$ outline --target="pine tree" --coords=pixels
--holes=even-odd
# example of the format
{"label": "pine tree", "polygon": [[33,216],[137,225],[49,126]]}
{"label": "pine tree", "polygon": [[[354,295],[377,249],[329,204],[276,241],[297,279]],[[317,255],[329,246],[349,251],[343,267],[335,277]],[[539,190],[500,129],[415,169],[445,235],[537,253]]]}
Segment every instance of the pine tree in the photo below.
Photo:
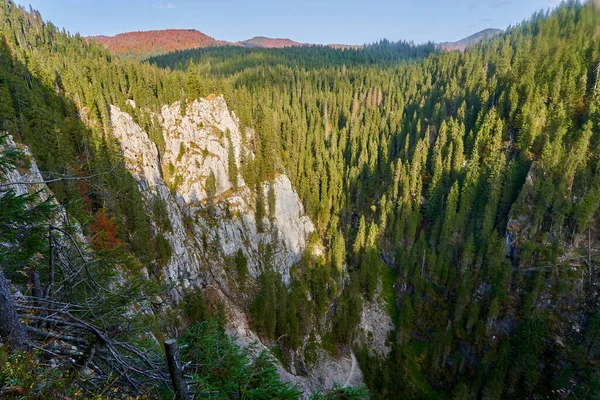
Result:
{"label": "pine tree", "polygon": [[238,168],[234,148],[231,139],[229,139],[228,154],[228,172],[229,180],[231,184],[234,191],[238,190]]}
{"label": "pine tree", "polygon": [[205,188],[207,200],[209,207],[213,207],[214,205],[217,187],[216,189],[216,178],[213,170],[211,168],[211,170],[205,181]]}
{"label": "pine tree", "polygon": [[360,218],[358,230],[354,243],[353,248],[354,253],[357,254],[365,247],[366,243],[366,224],[365,220],[364,215]]}
{"label": "pine tree", "polygon": [[0,135],[0,338],[5,340],[10,348],[14,350],[26,347],[24,330],[17,315],[12,295],[6,275],[10,272],[19,274],[24,273],[27,267],[36,267],[39,254],[45,252],[47,244],[45,237],[47,229],[47,223],[55,210],[55,205],[49,200],[41,200],[37,193],[16,195],[11,182],[6,183],[6,174],[14,169],[17,161],[23,157],[22,153],[9,144],[7,135]]}

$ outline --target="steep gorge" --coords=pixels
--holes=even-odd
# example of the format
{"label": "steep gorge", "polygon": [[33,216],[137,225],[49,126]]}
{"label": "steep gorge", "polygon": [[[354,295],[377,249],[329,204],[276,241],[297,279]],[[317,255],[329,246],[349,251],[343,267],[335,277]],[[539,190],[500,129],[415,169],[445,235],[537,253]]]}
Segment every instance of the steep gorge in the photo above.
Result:
{"label": "steep gorge", "polygon": [[[160,156],[156,146],[128,114],[115,107],[111,106],[111,121],[114,134],[120,142],[126,164],[136,179],[147,205],[152,205],[159,198],[166,206],[167,216],[173,229],[164,233],[158,223],[152,223],[156,232],[164,234],[174,251],[164,268],[163,282],[174,285],[170,302],[176,301],[192,288],[217,286],[221,302],[226,305],[229,331],[242,343],[261,340],[252,329],[247,304],[252,301],[248,289],[255,286],[263,273],[274,269],[286,286],[290,285],[290,268],[297,264],[306,251],[313,256],[320,256],[323,250],[319,241],[311,240],[314,228],[286,174],[279,174],[273,181],[259,184],[265,199],[272,193],[274,210],[270,209],[259,223],[256,218],[256,193],[246,185],[240,173],[231,183],[231,154],[239,166],[243,157],[254,157],[243,143],[252,140],[253,132],[249,130],[242,134],[235,113],[229,110],[222,96],[213,96],[208,99],[196,99],[181,110],[179,103],[163,107],[161,115],[157,117],[162,129],[165,143],[164,152]],[[299,384],[305,393],[327,389],[335,384],[358,385],[363,383],[362,374],[353,355],[334,358],[321,349],[309,369],[300,366],[306,363],[302,351],[295,352],[288,371],[280,367],[283,379]],[[240,251],[246,261],[249,277],[245,278],[231,263]],[[215,178],[215,192],[207,194],[206,182],[212,174]],[[375,326],[370,329],[385,335],[390,328]],[[166,181],[163,177],[167,170],[172,171]]]}
{"label": "steep gorge", "polygon": [[[173,70],[115,59],[99,47],[59,32],[35,15],[22,12],[7,1],[0,48],[2,129],[25,143],[48,181],[57,199],[92,243],[99,233],[111,239],[96,252],[125,251],[137,269],[120,268],[124,276],[133,271],[164,288],[151,307],[169,334],[178,335],[192,319],[184,314],[190,297],[200,292],[212,314],[221,315],[243,343],[255,338],[277,351],[281,373],[307,391],[337,384],[366,382],[377,398],[445,397],[489,399],[564,396],[592,397],[600,391],[598,361],[600,314],[597,291],[600,205],[598,58],[598,15],[592,4],[567,3],[551,13],[543,13],[489,41],[471,46],[463,53],[432,55],[408,65],[384,43],[372,54],[377,61],[344,65],[353,53],[319,49],[288,49],[287,54],[307,61],[294,66],[270,53],[268,64],[249,62],[247,52],[200,53],[180,71],[181,54],[161,60]],[[44,248],[28,262],[35,266],[46,265],[49,257]],[[424,54],[407,45],[408,59]]]}

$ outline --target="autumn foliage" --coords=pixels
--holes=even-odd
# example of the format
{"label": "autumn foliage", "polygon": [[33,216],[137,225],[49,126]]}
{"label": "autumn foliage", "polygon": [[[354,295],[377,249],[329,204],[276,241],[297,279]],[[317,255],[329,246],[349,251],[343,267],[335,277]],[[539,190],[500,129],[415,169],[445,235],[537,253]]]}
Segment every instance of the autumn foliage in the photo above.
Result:
{"label": "autumn foliage", "polygon": [[271,38],[259,36],[248,40],[232,43],[215,39],[199,31],[191,29],[168,29],[137,32],[130,32],[119,34],[115,36],[92,36],[85,39],[100,43],[113,53],[141,59],[181,50],[228,45],[239,46],[250,48],[280,48],[306,45],[286,38]]}
{"label": "autumn foliage", "polygon": [[97,250],[102,250],[113,249],[121,245],[122,241],[118,237],[118,228],[114,221],[114,218],[108,217],[104,209],[100,209],[96,214],[94,221],[90,227],[90,233],[92,237],[92,241],[93,247]]}
{"label": "autumn foliage", "polygon": [[143,58],[154,55],[163,54],[174,51],[200,47],[219,46],[227,43],[215,39],[196,30],[174,29],[158,30],[139,32],[131,32],[119,34],[111,37],[107,36],[95,36],[86,38],[102,44],[113,53],[124,55],[132,55],[136,57]]}

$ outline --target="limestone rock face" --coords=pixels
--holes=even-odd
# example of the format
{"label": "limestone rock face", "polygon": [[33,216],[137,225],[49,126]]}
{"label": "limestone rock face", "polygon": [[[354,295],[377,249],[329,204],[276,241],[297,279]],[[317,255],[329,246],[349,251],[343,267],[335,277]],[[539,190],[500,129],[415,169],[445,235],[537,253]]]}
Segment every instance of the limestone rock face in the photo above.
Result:
{"label": "limestone rock face", "polygon": [[[53,197],[54,195],[50,189],[44,181],[44,179],[34,158],[28,147],[24,145],[17,145],[10,134],[6,141],[6,147],[11,148],[18,148],[29,161],[27,169],[15,169],[6,173],[3,180],[12,184],[8,187],[18,196],[37,193],[40,201],[45,201],[52,197],[51,202],[56,205],[57,213],[54,222],[56,226],[62,226],[65,222],[65,226],[69,226],[75,236],[82,241],[84,240],[81,230],[78,224],[71,222],[66,223],[67,215],[65,210]],[[4,194],[0,190],[0,197]]]}
{"label": "limestone rock face", "polygon": [[[297,262],[301,254],[308,245],[307,240],[314,230],[314,226],[309,217],[304,214],[304,210],[299,198],[293,189],[290,181],[285,175],[281,175],[275,179],[272,186],[275,196],[274,224],[277,230],[280,234],[281,243],[287,251],[287,257],[286,264],[290,265]],[[265,193],[265,199],[269,195]]]}
{"label": "limestone rock face", "polygon": [[162,177],[159,156],[156,146],[133,120],[130,115],[121,111],[118,107],[110,106],[111,122],[114,134],[121,144],[121,148],[127,167],[141,184],[142,190],[146,190],[149,186],[153,188],[157,185],[162,184]]}
{"label": "limestone rock face", "polygon": [[[212,100],[202,99],[193,101],[182,110],[179,102],[163,107],[158,118],[162,127],[165,149],[162,155],[146,133],[133,121],[132,116],[111,105],[111,120],[114,133],[120,143],[127,166],[137,180],[147,201],[151,202],[157,197],[165,203],[174,230],[166,236],[175,252],[166,269],[166,278],[183,289],[203,281],[202,272],[209,274],[224,288],[228,288],[225,266],[228,258],[232,258],[239,250],[247,258],[249,274],[256,279],[268,265],[277,269],[286,285],[290,280],[290,267],[299,260],[314,229],[313,223],[304,213],[303,207],[287,176],[279,175],[273,181],[262,183],[263,196],[267,198],[270,189],[275,196],[275,209],[265,212],[269,216],[259,223],[255,216],[256,195],[237,174],[237,190],[230,180],[229,167],[235,158],[236,165],[240,165],[242,150],[251,158],[253,154],[242,146],[242,138],[237,117],[229,111],[223,98],[219,96]],[[212,171],[215,177],[215,205],[207,205],[206,182]],[[201,266],[207,264],[208,269]]]}
{"label": "limestone rock face", "polygon": [[[219,96],[212,100],[203,99],[192,101],[182,113],[180,101],[170,106],[163,106],[162,111],[158,118],[162,126],[165,140],[165,150],[161,160],[166,173],[165,179],[169,184],[177,186],[177,193],[187,202],[206,200],[206,180],[212,171],[216,179],[216,195],[218,196],[234,188],[229,179],[229,167],[230,145],[232,149],[236,164],[240,165],[242,138],[238,121],[234,114],[229,111],[223,97]],[[238,186],[245,186],[242,177],[238,175]]]}
{"label": "limestone rock face", "polygon": [[[120,143],[126,165],[136,179],[146,202],[147,212],[155,201],[161,201],[165,206],[172,228],[169,232],[161,232],[172,246],[173,253],[164,270],[163,279],[173,287],[171,298],[177,301],[190,286],[218,288],[220,298],[227,304],[230,330],[243,342],[257,341],[258,337],[251,330],[241,302],[249,300],[248,295],[239,289],[233,259],[241,253],[245,257],[249,276],[256,279],[269,268],[275,268],[286,285],[290,283],[290,268],[297,263],[309,245],[309,240],[315,229],[288,177],[282,173],[270,181],[259,185],[266,207],[263,221],[256,221],[257,189],[248,187],[239,173],[236,189],[230,179],[229,167],[234,160],[239,169],[243,151],[245,157],[254,157],[251,151],[243,146],[243,138],[236,115],[229,111],[223,97],[217,97],[211,100],[202,99],[191,102],[182,110],[179,102],[163,107],[160,114],[155,116],[161,125],[164,141],[164,151],[160,155],[158,148],[130,115],[111,105],[110,109],[113,132]],[[280,367],[280,373],[285,380],[297,382],[306,393],[319,389],[328,389],[333,383],[346,384],[361,384],[364,378],[353,355],[337,361],[323,351],[308,377],[293,366],[291,372]],[[215,191],[213,200],[208,202],[206,182],[211,173],[215,176]],[[248,129],[244,136],[250,140],[254,133]],[[155,231],[161,229],[153,222]]]}
{"label": "limestone rock face", "polygon": [[[307,366],[300,355],[301,350],[292,353],[288,371],[279,364],[277,365],[279,374],[282,380],[296,384],[298,388],[307,395],[315,391],[326,391],[335,385],[346,386],[359,386],[364,385],[364,375],[353,352],[334,358],[326,350],[318,349],[314,355],[314,364]],[[229,323],[228,332],[242,348],[255,343],[266,351],[267,347],[260,343],[258,336],[250,329],[247,319],[239,310],[228,310]]]}
{"label": "limestone rock face", "polygon": [[[277,269],[286,285],[290,283],[290,267],[299,261],[308,244],[308,239],[314,230],[314,226],[310,218],[304,215],[303,207],[288,178],[284,175],[280,175],[272,182],[261,185],[266,199],[268,195],[268,190],[272,190],[275,196],[275,210],[271,212],[273,219],[266,218],[262,221],[263,231],[259,233],[259,226],[257,222],[254,209],[255,196],[249,188],[244,187],[235,194],[223,200],[216,211],[218,216],[215,229],[209,232],[209,237],[214,241],[218,240],[224,255],[233,257],[240,249],[248,261],[249,274],[257,279],[268,265]],[[266,257],[267,253],[271,256]]]}
{"label": "limestone rock face", "polygon": [[175,198],[167,187],[162,177],[159,155],[156,146],[128,114],[111,105],[111,122],[115,136],[120,142],[126,165],[136,179],[148,207],[155,201],[162,201],[166,208],[172,228],[170,232],[163,233],[173,249],[172,256],[165,269],[165,278],[169,283],[176,282],[178,286],[174,293],[177,298],[182,290],[191,286],[200,284],[204,279],[201,273],[201,258],[193,240],[188,237],[184,224],[184,215]]}
{"label": "limestone rock face", "polygon": [[[9,182],[11,185],[4,188],[0,186],[0,198],[6,193],[4,189],[12,189],[17,196],[37,194],[39,201],[47,201],[49,198],[51,203],[55,205],[56,209],[56,213],[52,222],[54,226],[61,227],[67,227],[72,237],[83,243],[86,239],[79,224],[75,221],[69,219],[66,210],[53,198],[54,194],[46,183],[32,154],[28,147],[24,145],[18,144],[14,141],[13,137],[8,135],[5,146],[7,148],[18,148],[21,153],[28,159],[28,164],[26,168],[19,168],[9,171],[2,177],[4,182]],[[64,235],[59,233],[55,235],[55,238],[60,244],[63,240],[70,245],[69,241],[65,239]]]}
{"label": "limestone rock face", "polygon": [[[52,193],[45,183],[42,182],[44,181],[36,162],[28,148],[25,146],[18,146],[10,135],[6,139],[6,143],[4,147],[9,148],[18,148],[30,160],[28,169],[24,171],[17,169],[7,172],[3,178],[7,182],[12,183],[10,187],[18,196],[32,194],[38,192],[41,200],[45,200],[52,196]],[[0,145],[0,150],[3,148]]]}
{"label": "limestone rock face", "polygon": [[373,301],[365,304],[362,311],[360,321],[358,326],[359,330],[359,334],[356,341],[362,345],[368,348],[371,353],[383,358],[387,357],[392,350],[388,341],[388,334],[395,329],[394,323],[384,308],[386,305],[381,301]]}
{"label": "limestone rock face", "polygon": [[322,349],[318,351],[316,363],[312,366],[311,371],[308,375],[304,376],[292,373],[282,369],[279,371],[282,380],[295,383],[305,393],[310,393],[315,390],[324,391],[330,389],[335,385],[339,385],[344,387],[351,386],[359,386],[364,385],[364,377],[354,353],[335,359]]}

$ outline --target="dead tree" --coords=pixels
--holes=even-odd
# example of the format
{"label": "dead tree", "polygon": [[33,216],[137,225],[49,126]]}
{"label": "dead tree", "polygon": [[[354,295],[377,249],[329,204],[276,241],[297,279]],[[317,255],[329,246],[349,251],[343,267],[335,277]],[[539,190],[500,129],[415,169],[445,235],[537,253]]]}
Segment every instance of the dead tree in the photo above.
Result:
{"label": "dead tree", "polygon": [[171,380],[176,396],[176,400],[189,400],[191,399],[186,381],[183,374],[183,370],[178,347],[176,340],[172,339],[167,339],[164,343],[165,352]]}
{"label": "dead tree", "polygon": [[118,381],[122,389],[132,395],[140,392],[146,384],[169,383],[166,363],[158,357],[149,355],[128,340],[131,336],[138,337],[148,331],[142,329],[133,335],[132,330],[139,315],[126,305],[132,293],[120,291],[117,286],[106,286],[98,282],[92,271],[102,269],[91,253],[85,250],[69,232],[53,225],[48,231],[51,258],[50,273],[43,291],[35,282],[35,277],[31,276],[33,282],[31,296],[22,296],[12,300],[14,320],[29,322],[20,325],[27,335],[23,334],[30,346],[44,354],[49,354],[55,364],[61,365],[72,374],[84,374],[90,390],[101,391],[108,381]]}
{"label": "dead tree", "polygon": [[4,275],[3,271],[4,267],[0,267],[0,337],[2,337],[13,350],[25,348],[25,333],[16,312],[13,297],[10,291],[9,282]]}
{"label": "dead tree", "polygon": [[[1,215],[0,248],[0,339],[13,349],[26,348],[36,350],[35,358],[47,357],[54,367],[72,375],[83,374],[82,385],[91,393],[103,393],[109,385],[118,384],[124,392],[134,396],[140,393],[145,385],[168,384],[169,380],[165,362],[159,354],[145,354],[143,347],[137,347],[137,342],[151,337],[149,327],[136,323],[146,311],[139,305],[152,295],[144,294],[137,298],[132,297],[134,286],[116,273],[114,277],[99,274],[106,269],[107,260],[86,249],[85,240],[75,227],[67,225],[45,227],[54,220],[55,206],[49,199],[43,200],[36,195],[16,195],[13,186],[42,184],[53,181],[80,179],[60,176],[55,179],[41,182],[5,182],[6,173],[12,170],[20,153],[5,135],[0,134],[0,208],[10,210],[13,214]],[[10,291],[10,286],[5,274],[12,267],[10,253],[20,248],[23,237],[45,238],[47,233],[48,249],[40,247],[35,251],[42,253],[48,250],[48,276],[41,280],[37,271],[38,263],[43,257],[36,258],[32,252],[29,263],[34,268],[30,271],[31,293],[15,297]],[[5,234],[6,230],[20,235]],[[0,387],[0,398],[4,394]]]}

